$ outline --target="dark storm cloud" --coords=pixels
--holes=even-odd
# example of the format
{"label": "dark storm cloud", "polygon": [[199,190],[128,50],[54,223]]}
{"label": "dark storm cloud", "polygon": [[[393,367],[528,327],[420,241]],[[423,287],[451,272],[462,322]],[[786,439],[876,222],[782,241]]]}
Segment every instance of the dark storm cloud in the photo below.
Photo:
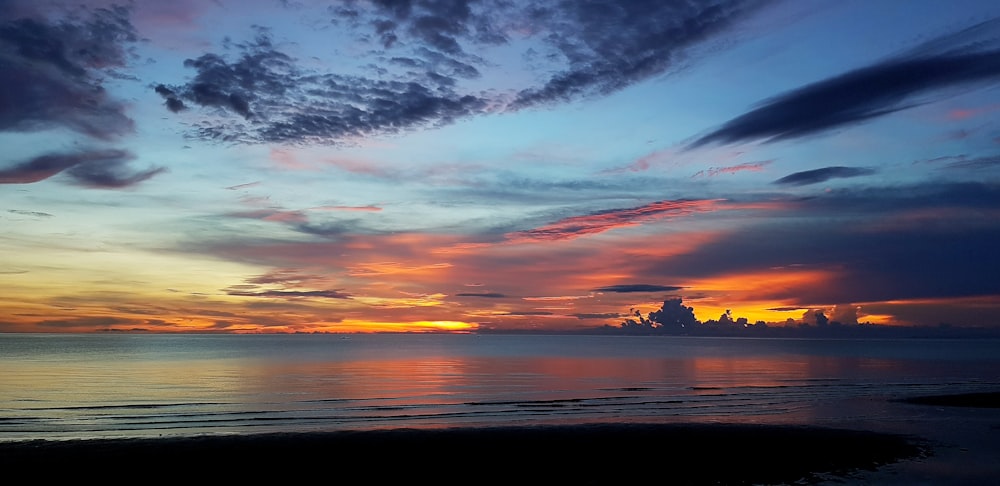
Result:
{"label": "dark storm cloud", "polygon": [[680,290],[684,287],[643,284],[623,284],[621,285],[614,285],[597,288],[593,291],[600,292],[630,293],[645,292],[674,291]]}
{"label": "dark storm cloud", "polygon": [[774,181],[775,184],[804,186],[824,182],[831,179],[838,178],[848,178],[874,174],[874,170],[865,168],[851,167],[835,166],[818,169],[794,173]]}
{"label": "dark storm cloud", "polygon": [[164,171],[164,168],[153,168],[143,171],[134,171],[126,164],[135,157],[130,153],[122,150],[93,150],[83,152],[64,154],[48,154],[36,157],[7,168],[0,168],[0,184],[21,184],[32,183],[47,179],[64,171],[72,183],[94,188],[121,188],[137,184]]}
{"label": "dark storm cloud", "polygon": [[[139,40],[129,20],[129,11],[121,6],[107,9],[95,9],[79,20],[50,21],[45,19],[8,17],[0,23],[0,98],[0,131],[28,132],[56,128],[66,128],[95,139],[108,140],[133,131],[133,121],[125,115],[125,104],[110,97],[102,84],[106,77],[123,77],[116,70],[127,66],[130,58],[129,45]],[[0,16],[15,15],[0,4]]]}
{"label": "dark storm cloud", "polygon": [[1000,294],[1000,280],[995,278],[1000,269],[1000,229],[994,224],[996,207],[1000,207],[1000,186],[993,184],[952,184],[936,186],[910,186],[838,192],[800,201],[794,218],[736,229],[720,240],[700,245],[691,252],[671,258],[653,266],[647,275],[702,278],[727,274],[758,273],[777,268],[796,268],[829,272],[831,281],[803,288],[774,288],[774,295],[759,297],[788,299],[804,305],[837,302],[860,302]]}
{"label": "dark storm cloud", "polygon": [[[391,134],[422,127],[444,126],[459,119],[506,109],[513,110],[590,95],[610,93],[682,65],[688,50],[712,39],[766,2],[757,0],[726,0],[679,2],[647,0],[625,2],[552,0],[536,2],[437,0],[350,2],[326,9],[336,24],[352,29],[361,41],[375,44],[367,56],[374,56],[377,73],[374,77],[330,72],[311,72],[273,45],[266,28],[258,28],[254,41],[235,45],[235,57],[211,51],[184,63],[196,73],[191,81],[178,85],[160,83],[153,87],[172,113],[197,105],[235,117],[200,121],[194,133],[200,138],[231,142],[337,143],[352,137]],[[508,32],[537,39],[548,48],[544,55],[555,61],[555,72],[537,73],[549,79],[541,85],[519,90],[514,86],[493,86],[487,93],[467,89],[467,81],[482,78],[482,69],[496,66],[480,56],[484,48],[511,43]]]}
{"label": "dark storm cloud", "polygon": [[[995,35],[1000,28],[1000,21],[992,20],[966,30],[967,35],[957,34],[925,43],[926,48],[916,49],[901,56],[817,82],[767,100],[756,108],[727,122],[719,128],[699,138],[688,147],[692,148],[711,143],[733,143],[760,140],[770,141],[797,138],[865,121],[925,103],[921,96],[955,87],[972,86],[1000,81],[1000,50],[995,49],[996,42],[989,42],[987,35]],[[970,38],[971,34],[988,39],[983,43]],[[995,48],[982,50],[983,44]]]}

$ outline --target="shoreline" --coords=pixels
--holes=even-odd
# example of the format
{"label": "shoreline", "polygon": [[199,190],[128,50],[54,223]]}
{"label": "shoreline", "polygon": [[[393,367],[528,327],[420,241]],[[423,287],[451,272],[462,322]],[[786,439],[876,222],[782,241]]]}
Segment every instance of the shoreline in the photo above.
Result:
{"label": "shoreline", "polygon": [[809,482],[831,477],[848,477],[855,472],[872,471],[888,464],[925,456],[929,451],[919,438],[858,430],[805,426],[710,424],[583,424],[569,425],[319,432],[133,439],[99,439],[0,443],[0,466],[10,474],[24,473],[36,480],[59,477],[106,479],[126,478],[129,471],[137,471],[144,477],[239,480],[279,477],[283,480],[349,475],[351,483],[361,473],[365,482],[406,481],[431,481],[436,484],[501,483],[569,483],[602,484],[655,480],[672,484],[780,484]]}

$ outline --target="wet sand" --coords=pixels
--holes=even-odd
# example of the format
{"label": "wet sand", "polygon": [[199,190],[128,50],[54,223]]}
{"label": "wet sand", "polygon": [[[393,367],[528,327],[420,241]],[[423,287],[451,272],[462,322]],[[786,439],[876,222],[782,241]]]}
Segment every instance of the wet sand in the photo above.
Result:
{"label": "wet sand", "polygon": [[120,439],[65,441],[37,441],[0,444],[0,467],[8,475],[38,481],[58,479],[143,482],[176,481],[246,481],[317,482],[337,484],[559,484],[626,484],[632,482],[667,484],[798,484],[834,477],[850,478],[857,471],[872,471],[883,465],[923,456],[928,451],[918,438],[872,432],[814,427],[707,424],[597,424],[587,425],[466,428],[427,430],[413,429],[142,439]]}

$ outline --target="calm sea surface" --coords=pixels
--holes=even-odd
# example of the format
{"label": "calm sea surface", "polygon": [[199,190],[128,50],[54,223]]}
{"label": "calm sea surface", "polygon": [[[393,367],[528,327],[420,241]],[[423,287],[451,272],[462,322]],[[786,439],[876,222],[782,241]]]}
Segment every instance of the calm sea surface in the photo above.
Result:
{"label": "calm sea surface", "polygon": [[592,336],[478,335],[106,335],[0,334],[0,440],[126,437],[388,428],[630,421],[689,421],[828,424],[872,421],[882,426],[909,419],[891,399],[914,395],[994,390],[1000,387],[1000,340],[845,340]]}

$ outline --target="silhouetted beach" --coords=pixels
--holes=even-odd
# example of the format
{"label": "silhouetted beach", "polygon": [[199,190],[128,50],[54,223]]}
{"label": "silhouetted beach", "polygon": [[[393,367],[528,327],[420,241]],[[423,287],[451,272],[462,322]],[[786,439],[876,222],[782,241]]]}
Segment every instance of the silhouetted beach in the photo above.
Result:
{"label": "silhouetted beach", "polygon": [[33,481],[61,478],[108,480],[127,479],[134,474],[143,479],[180,480],[257,480],[280,477],[283,481],[322,478],[381,484],[398,481],[440,484],[624,484],[629,481],[651,481],[664,484],[779,484],[849,474],[924,454],[919,438],[862,431],[813,427],[704,424],[595,424],[587,425],[390,430],[220,436],[153,439],[35,441],[0,445],[0,465],[7,474],[29,474]]}

